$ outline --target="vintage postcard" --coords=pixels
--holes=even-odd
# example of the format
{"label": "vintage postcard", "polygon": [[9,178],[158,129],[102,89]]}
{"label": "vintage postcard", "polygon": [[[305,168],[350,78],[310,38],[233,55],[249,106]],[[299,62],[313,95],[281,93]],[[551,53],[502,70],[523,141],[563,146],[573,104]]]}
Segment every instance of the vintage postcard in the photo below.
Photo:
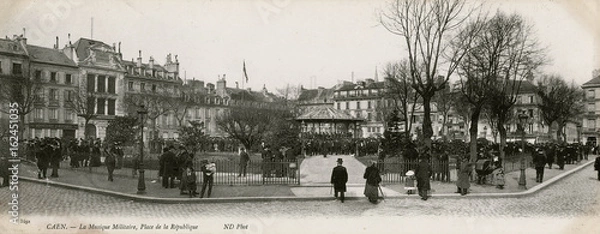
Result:
{"label": "vintage postcard", "polygon": [[427,233],[600,233],[600,146],[600,25],[600,2],[596,0],[226,0],[6,0],[0,6],[0,233]]}

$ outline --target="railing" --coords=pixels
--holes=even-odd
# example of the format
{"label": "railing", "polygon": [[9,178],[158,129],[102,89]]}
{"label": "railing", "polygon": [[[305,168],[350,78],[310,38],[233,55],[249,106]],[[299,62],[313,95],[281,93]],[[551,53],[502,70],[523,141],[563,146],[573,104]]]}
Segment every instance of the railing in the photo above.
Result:
{"label": "railing", "polygon": [[[214,184],[219,185],[281,185],[300,184],[299,165],[297,161],[256,162],[251,162],[247,164],[245,174],[245,176],[239,161],[220,160],[215,161],[216,167],[216,172],[214,176]],[[201,170],[203,163],[196,161],[194,163],[194,168],[198,176],[200,182],[203,176]]]}
{"label": "railing", "polygon": [[[403,183],[406,179],[406,175],[405,175],[408,170],[413,170],[413,171],[417,168],[419,161],[380,161],[378,164],[379,169],[382,174],[382,181],[386,183]],[[430,164],[433,172],[432,179],[436,181],[449,182],[451,181],[450,176],[450,163],[447,161],[434,161]]]}

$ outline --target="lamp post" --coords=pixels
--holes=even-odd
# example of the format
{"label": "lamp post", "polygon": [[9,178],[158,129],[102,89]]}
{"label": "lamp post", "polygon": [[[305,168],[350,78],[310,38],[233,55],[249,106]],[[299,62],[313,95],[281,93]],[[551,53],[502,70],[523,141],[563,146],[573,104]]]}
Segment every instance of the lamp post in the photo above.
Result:
{"label": "lamp post", "polygon": [[518,183],[520,189],[526,189],[526,177],[525,172],[526,168],[525,161],[525,133],[526,135],[525,128],[525,124],[526,124],[529,117],[528,115],[523,112],[518,115],[519,124],[517,129],[520,130],[522,134],[522,145],[521,149],[522,149],[520,161],[520,175]]}
{"label": "lamp post", "polygon": [[582,145],[581,144],[582,125],[582,123],[578,122],[576,126],[577,130],[577,134],[578,148],[577,163],[580,164],[582,159],[583,159],[583,153],[582,151],[584,150]]}
{"label": "lamp post", "polygon": [[144,168],[143,164],[144,160],[144,142],[143,138],[144,122],[144,116],[148,113],[144,106],[145,105],[141,105],[138,110],[137,112],[139,116],[140,120],[140,138],[139,142],[140,146],[139,151],[140,155],[139,164],[139,172],[138,189],[137,194],[144,194],[146,193],[145,189],[146,189],[145,185],[144,174]]}
{"label": "lamp post", "polygon": [[353,126],[357,129],[354,130],[354,134],[356,138],[356,142],[355,146],[356,146],[354,150],[354,154],[357,158],[359,156],[358,153],[359,153],[358,148],[360,144],[360,140],[359,142],[360,136],[360,122],[355,122],[357,123]]}

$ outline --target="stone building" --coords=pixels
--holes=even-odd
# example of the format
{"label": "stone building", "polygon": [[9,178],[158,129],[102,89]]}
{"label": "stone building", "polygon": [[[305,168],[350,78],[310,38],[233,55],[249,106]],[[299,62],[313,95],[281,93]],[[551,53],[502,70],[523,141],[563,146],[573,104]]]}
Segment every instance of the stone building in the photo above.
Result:
{"label": "stone building", "polygon": [[[124,114],[123,103],[124,91],[125,69],[122,65],[122,54],[116,49],[115,44],[111,46],[103,42],[85,38],[81,38],[74,43],[69,42],[62,50],[65,55],[78,65],[80,78],[78,100],[90,104],[76,110],[80,116],[78,121],[79,125],[77,136],[80,138],[86,137],[91,138],[104,138],[106,133],[106,129],[109,120],[114,119],[115,116]],[[86,127],[83,115],[88,115],[93,116]]]}
{"label": "stone building", "polygon": [[[20,126],[24,138],[47,137],[75,137],[77,126],[77,117],[69,105],[78,88],[79,80],[79,71],[77,65],[66,56],[58,48],[58,37],[53,49],[27,44],[27,39],[22,36],[16,36],[12,39],[0,39],[0,73],[3,79],[21,79],[16,83],[20,90],[20,104],[25,112],[23,122]],[[4,97],[10,82],[3,82],[4,87],[2,91]]]}
{"label": "stone building", "polygon": [[177,56],[167,55],[165,64],[161,65],[157,63],[151,55],[147,63],[143,63],[142,54],[140,49],[137,61],[122,61],[122,65],[126,71],[124,82],[125,86],[124,108],[126,113],[135,116],[140,105],[144,104],[148,112],[146,128],[148,132],[144,135],[145,139],[164,138],[177,138],[179,125],[177,116],[178,112],[173,109],[178,107],[179,98],[181,94],[180,91],[183,82],[179,76],[179,62]]}

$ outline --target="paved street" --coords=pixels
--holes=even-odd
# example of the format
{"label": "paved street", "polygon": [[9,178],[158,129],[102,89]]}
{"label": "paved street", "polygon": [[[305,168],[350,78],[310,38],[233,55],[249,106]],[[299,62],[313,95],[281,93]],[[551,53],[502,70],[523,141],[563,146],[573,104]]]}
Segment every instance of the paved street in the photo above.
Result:
{"label": "paved street", "polygon": [[[159,204],[134,202],[123,199],[21,181],[19,207],[22,217],[35,220],[39,216],[70,220],[75,218],[85,220],[85,217],[113,217],[124,216],[128,219],[183,219],[208,218],[240,220],[246,220],[298,219],[330,218],[334,220],[342,219],[386,218],[402,217],[404,221],[419,217],[425,218],[436,217],[447,221],[461,217],[471,220],[496,220],[501,219],[518,220],[534,218],[536,220],[554,219],[566,221],[570,224],[579,222],[588,223],[585,219],[590,218],[597,224],[600,217],[600,182],[595,180],[593,168],[589,166],[549,187],[535,195],[523,198],[458,198],[438,199],[434,198],[427,201],[422,201],[415,198],[407,199],[389,199],[377,205],[372,205],[364,199],[348,201],[344,204],[334,201],[297,201],[236,203],[230,204]],[[2,204],[8,204],[9,189],[3,188],[0,192]],[[549,221],[548,226],[557,225],[557,222]]]}

